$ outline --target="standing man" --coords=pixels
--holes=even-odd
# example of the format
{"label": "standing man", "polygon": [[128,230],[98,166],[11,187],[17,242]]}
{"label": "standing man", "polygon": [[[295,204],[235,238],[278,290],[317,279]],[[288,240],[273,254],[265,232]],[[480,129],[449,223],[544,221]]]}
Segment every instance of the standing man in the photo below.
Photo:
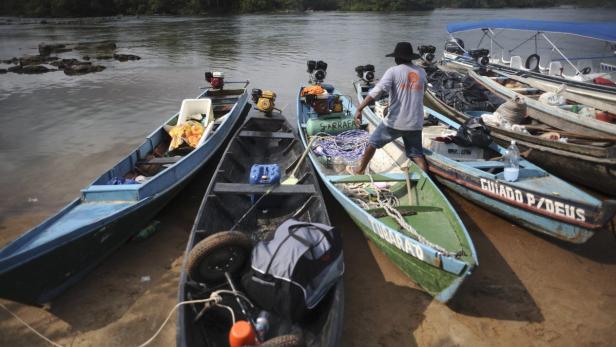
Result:
{"label": "standing man", "polygon": [[355,122],[358,127],[362,124],[362,110],[380,97],[383,92],[387,92],[389,96],[389,113],[378,126],[372,134],[358,169],[353,171],[354,174],[363,174],[366,169],[376,150],[402,136],[407,157],[414,161],[422,170],[427,171],[427,164],[423,154],[422,143],[422,133],[424,112],[423,107],[424,92],[427,81],[425,72],[421,67],[414,65],[412,61],[421,57],[414,53],[410,42],[398,42],[393,53],[386,55],[386,57],[394,57],[396,66],[389,68],[357,109],[355,116]]}

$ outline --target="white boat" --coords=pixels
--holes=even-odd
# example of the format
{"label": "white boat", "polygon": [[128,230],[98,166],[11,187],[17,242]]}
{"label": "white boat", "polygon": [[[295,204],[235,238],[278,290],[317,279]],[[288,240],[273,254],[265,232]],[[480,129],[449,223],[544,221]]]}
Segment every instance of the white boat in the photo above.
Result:
{"label": "white boat", "polygon": [[[512,19],[505,20],[489,20],[474,22],[451,23],[446,27],[453,40],[447,43],[443,59],[449,65],[464,69],[472,69],[487,64],[492,68],[531,80],[543,89],[557,88],[566,83],[568,92],[582,96],[595,98],[603,102],[616,104],[616,53],[613,48],[616,43],[616,23],[612,22],[566,22]],[[548,35],[552,33],[567,34],[605,42],[609,52],[602,56],[580,57],[569,57],[560,49]],[[480,44],[484,42],[484,38],[489,38],[489,49],[478,49],[472,50],[465,48],[462,40],[453,37],[453,34],[472,30],[481,30],[483,34]],[[521,43],[512,49],[507,49],[499,43],[496,29],[525,31],[533,33],[528,37],[521,37]],[[515,55],[516,50],[525,43],[535,41],[535,52],[527,57],[523,64],[521,55]],[[539,39],[552,51],[559,56],[543,63],[539,54]],[[495,52],[500,49],[500,56]],[[565,73],[568,69],[572,73]]]}

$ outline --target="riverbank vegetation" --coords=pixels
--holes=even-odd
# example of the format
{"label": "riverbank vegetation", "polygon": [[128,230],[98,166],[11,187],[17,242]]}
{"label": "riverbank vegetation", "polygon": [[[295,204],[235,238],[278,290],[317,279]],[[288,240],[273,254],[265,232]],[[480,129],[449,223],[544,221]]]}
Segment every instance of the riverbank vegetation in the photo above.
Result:
{"label": "riverbank vegetation", "polygon": [[88,0],[1,0],[0,5],[0,16],[62,17],[77,17],[127,15],[163,14],[180,15],[188,15],[209,13],[287,11],[323,10],[370,11],[399,11],[428,10],[441,7],[472,8],[505,7],[545,7],[562,5],[591,6],[607,6],[614,7],[616,3],[612,0]]}

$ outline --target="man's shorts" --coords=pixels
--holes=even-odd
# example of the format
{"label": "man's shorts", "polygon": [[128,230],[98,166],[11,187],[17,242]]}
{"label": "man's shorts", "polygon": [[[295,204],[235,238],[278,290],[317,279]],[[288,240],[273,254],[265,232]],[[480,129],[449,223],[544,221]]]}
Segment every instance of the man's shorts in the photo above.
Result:
{"label": "man's shorts", "polygon": [[388,127],[381,122],[370,137],[369,142],[374,148],[380,148],[402,136],[407,157],[410,158],[423,156],[422,139],[422,130],[399,130]]}

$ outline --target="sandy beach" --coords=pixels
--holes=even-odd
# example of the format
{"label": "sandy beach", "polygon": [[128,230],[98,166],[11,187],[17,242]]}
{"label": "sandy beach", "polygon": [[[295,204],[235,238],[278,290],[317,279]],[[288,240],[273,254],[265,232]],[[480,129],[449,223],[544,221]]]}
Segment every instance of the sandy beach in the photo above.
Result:
{"label": "sandy beach", "polygon": [[[601,233],[584,245],[575,246],[552,240],[527,231],[472,204],[452,193],[448,194],[470,232],[478,252],[480,266],[449,305],[440,304],[416,287],[373,245],[368,242],[332,197],[325,193],[332,222],[343,232],[346,264],[345,283],[345,318],[343,346],[549,346],[609,346],[616,338],[616,241],[610,233]],[[177,301],[177,286],[181,262],[188,234],[212,168],[207,168],[156,218],[162,223],[159,231],[146,240],[128,243],[81,282],[63,294],[48,307],[38,308],[2,301],[6,306],[48,337],[65,346],[136,346],[148,339],[160,325]],[[44,346],[48,345],[4,311],[0,311],[0,346]],[[8,239],[15,236],[44,216],[5,218],[0,226]],[[153,346],[171,346],[175,344],[175,318],[164,329]],[[6,230],[15,230],[12,236]]]}

